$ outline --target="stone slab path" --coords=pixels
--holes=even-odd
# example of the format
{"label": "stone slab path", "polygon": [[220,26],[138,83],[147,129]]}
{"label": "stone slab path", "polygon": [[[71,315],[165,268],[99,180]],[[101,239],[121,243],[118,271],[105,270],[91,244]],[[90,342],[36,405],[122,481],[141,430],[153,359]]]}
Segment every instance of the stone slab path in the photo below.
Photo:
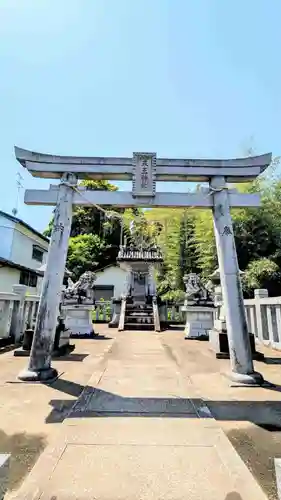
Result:
{"label": "stone slab path", "polygon": [[61,430],[54,441],[44,451],[24,483],[13,498],[20,500],[167,500],[266,500],[266,497],[204,404],[197,395],[191,381],[184,376],[170,353],[164,346],[159,335],[149,332],[126,332],[117,335],[100,368],[96,370],[68,416],[61,425]]}

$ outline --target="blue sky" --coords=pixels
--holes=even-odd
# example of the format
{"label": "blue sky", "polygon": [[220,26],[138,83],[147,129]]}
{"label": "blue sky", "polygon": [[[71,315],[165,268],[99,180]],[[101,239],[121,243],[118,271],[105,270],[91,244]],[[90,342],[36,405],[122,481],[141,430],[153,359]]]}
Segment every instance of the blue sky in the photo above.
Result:
{"label": "blue sky", "polygon": [[[279,61],[281,38],[280,24],[281,4],[278,0],[109,0],[0,0],[0,53],[1,77],[0,82],[1,158],[0,209],[11,212],[16,200],[16,173],[20,170],[25,188],[48,188],[49,181],[34,179],[15,161],[13,148],[15,144],[26,149],[55,154],[105,156],[131,156],[133,151],[152,151],[163,157],[226,157],[241,156],[251,146],[259,153],[272,151],[274,155],[280,155],[281,67]],[[24,206],[22,189],[18,215],[39,230],[44,230],[50,217],[51,208]],[[175,186],[166,186],[171,191]]]}

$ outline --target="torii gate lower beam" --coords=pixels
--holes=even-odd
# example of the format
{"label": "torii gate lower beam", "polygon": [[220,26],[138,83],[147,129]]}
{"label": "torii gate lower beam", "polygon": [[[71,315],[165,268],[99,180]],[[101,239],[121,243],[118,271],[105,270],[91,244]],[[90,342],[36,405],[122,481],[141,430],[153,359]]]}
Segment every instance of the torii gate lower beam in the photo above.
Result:
{"label": "torii gate lower beam", "polygon": [[[74,191],[72,199],[73,205],[91,206],[94,204],[102,206],[108,206],[112,205],[124,208],[136,207],[140,206],[152,208],[168,207],[181,208],[191,207],[204,208],[213,208],[212,190],[201,190],[204,192],[192,193],[180,193],[158,192],[152,197],[144,197],[142,198],[134,197],[131,192],[123,191],[101,191],[85,190],[80,187]],[[48,190],[26,190],[24,200],[27,205],[37,205],[56,206],[59,190],[59,186],[55,185]],[[230,207],[256,207],[260,205],[260,198],[259,194],[246,194],[238,193],[237,190],[229,190],[229,201]]]}

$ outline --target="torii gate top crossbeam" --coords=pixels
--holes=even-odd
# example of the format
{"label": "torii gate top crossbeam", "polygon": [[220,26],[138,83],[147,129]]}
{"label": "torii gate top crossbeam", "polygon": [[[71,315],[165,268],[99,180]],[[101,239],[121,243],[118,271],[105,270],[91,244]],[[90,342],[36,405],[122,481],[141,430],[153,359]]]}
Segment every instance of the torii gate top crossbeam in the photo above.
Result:
{"label": "torii gate top crossbeam", "polygon": [[[59,178],[65,173],[74,173],[81,179],[132,180],[134,173],[134,158],[104,157],[90,157],[56,156],[28,151],[15,146],[15,154],[18,161],[35,177],[52,178]],[[213,159],[209,160],[199,159],[174,159],[156,158],[154,154],[156,162],[155,175],[157,181],[180,181],[203,182],[209,181],[213,176],[224,176],[227,182],[246,182],[256,177],[264,171],[271,164],[272,157],[271,153],[258,156],[236,159],[231,159],[219,160]]]}

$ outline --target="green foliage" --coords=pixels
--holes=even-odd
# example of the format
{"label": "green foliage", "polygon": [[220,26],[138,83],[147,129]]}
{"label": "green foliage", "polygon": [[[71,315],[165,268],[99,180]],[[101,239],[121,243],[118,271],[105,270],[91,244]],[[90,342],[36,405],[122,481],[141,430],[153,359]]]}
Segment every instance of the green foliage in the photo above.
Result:
{"label": "green foliage", "polygon": [[104,254],[107,250],[107,247],[105,243],[98,235],[90,234],[83,234],[70,238],[69,244],[67,266],[70,271],[73,272],[74,277],[77,278],[85,271],[93,271],[103,256],[104,259]]}
{"label": "green foliage", "polygon": [[[71,232],[71,236],[76,236],[80,234],[99,234],[103,233],[103,226],[106,221],[106,216],[105,218],[104,212],[99,210],[95,206],[90,207],[76,206],[73,211],[73,215]],[[95,181],[91,180],[84,180],[86,181],[81,181],[80,186],[84,186],[89,190],[97,190],[116,191],[117,187],[105,180],[99,180]],[[53,216],[47,228],[44,233],[48,237],[50,237],[53,225]]]}
{"label": "green foliage", "polygon": [[210,210],[207,211],[203,210],[197,210],[195,216],[195,227],[193,239],[193,243],[196,250],[196,255],[197,265],[200,273],[204,278],[208,278],[212,272],[216,269],[218,265],[217,260],[217,256],[215,238],[214,234],[213,225],[212,214]]}
{"label": "green foliage", "polygon": [[257,260],[253,260],[248,266],[242,279],[243,288],[247,295],[252,296],[255,289],[267,289],[270,295],[280,295],[281,291],[281,275],[279,266],[274,262],[269,259],[264,258]]}
{"label": "green foliage", "polygon": [[181,303],[184,301],[185,297],[185,292],[182,290],[171,290],[161,295],[161,297],[164,301],[165,300],[172,302],[176,304]]}
{"label": "green foliage", "polygon": [[184,273],[194,272],[198,272],[198,268],[194,238],[195,225],[194,212],[191,210],[168,209],[153,209],[145,212],[145,217],[149,222],[150,234],[152,238],[161,248],[164,258],[164,265],[157,275],[158,291],[161,297],[171,300],[177,294],[182,295],[184,288],[183,279]]}
{"label": "green foliage", "polygon": [[[235,186],[240,192],[249,193],[260,192],[262,202],[260,208],[238,209],[232,210],[233,225],[239,266],[241,270],[246,270],[246,274],[243,279],[245,294],[251,294],[254,287],[263,287],[268,288],[270,295],[281,294],[278,272],[281,268],[281,181],[277,177],[272,181],[265,177],[254,181]],[[163,268],[158,274],[158,290],[163,298],[172,298],[183,289],[182,277],[184,273],[193,272],[200,273],[203,278],[207,278],[218,266],[216,246],[213,228],[212,212],[208,210],[190,209],[185,211],[172,209],[153,209],[146,213],[146,217],[150,220],[156,219],[160,221],[163,227],[158,241],[163,250],[165,262]]]}
{"label": "green foliage", "polygon": [[[73,215],[67,262],[68,269],[72,272],[75,280],[84,272],[88,270],[94,270],[98,267],[103,267],[112,263],[115,263],[120,243],[120,232],[121,230],[120,221],[115,217],[118,212],[122,214],[123,210],[118,210],[113,207],[107,207],[109,212],[112,209],[113,217],[108,218],[104,211],[93,206],[89,207],[78,206],[74,208]],[[100,180],[94,181],[90,180],[85,180],[79,184],[84,186],[89,190],[99,190],[116,191],[117,187],[104,180]],[[51,234],[53,223],[53,217],[45,233],[49,237]]]}

